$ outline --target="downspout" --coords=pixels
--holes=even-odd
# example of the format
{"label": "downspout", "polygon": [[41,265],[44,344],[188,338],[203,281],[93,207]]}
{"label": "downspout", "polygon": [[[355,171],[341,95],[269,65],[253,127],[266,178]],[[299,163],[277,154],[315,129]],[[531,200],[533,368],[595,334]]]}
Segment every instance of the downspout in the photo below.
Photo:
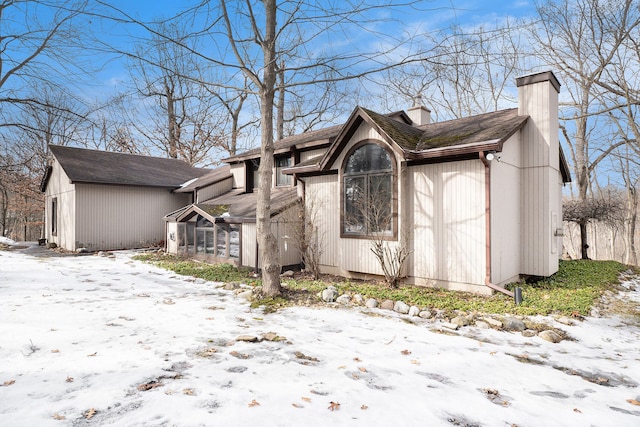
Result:
{"label": "downspout", "polygon": [[479,157],[485,167],[485,221],[486,243],[486,262],[485,285],[490,288],[499,292],[501,292],[515,299],[514,293],[500,286],[496,285],[491,282],[491,206],[490,201],[491,197],[490,186],[490,161],[486,159],[484,151],[479,151]]}

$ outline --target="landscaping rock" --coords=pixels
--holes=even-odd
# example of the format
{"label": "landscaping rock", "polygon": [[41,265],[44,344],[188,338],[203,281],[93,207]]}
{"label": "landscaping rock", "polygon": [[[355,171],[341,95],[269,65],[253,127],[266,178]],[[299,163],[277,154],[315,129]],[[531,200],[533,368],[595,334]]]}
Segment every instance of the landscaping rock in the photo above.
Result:
{"label": "landscaping rock", "polygon": [[469,325],[470,324],[469,319],[465,316],[458,316],[451,319],[450,323],[458,325],[460,327],[464,327]]}
{"label": "landscaping rock", "polygon": [[522,336],[529,338],[530,337],[536,336],[536,334],[537,334],[535,330],[527,329],[523,331],[522,332]]}
{"label": "landscaping rock", "polygon": [[572,326],[574,325],[574,321],[571,319],[567,317],[563,316],[563,317],[556,318],[556,321],[560,323],[565,325]]}
{"label": "landscaping rock", "polygon": [[397,301],[394,305],[393,310],[399,313],[404,314],[408,314],[410,309],[410,308],[407,304],[402,301]]}
{"label": "landscaping rock", "polygon": [[322,300],[326,302],[334,302],[338,296],[339,295],[337,289],[332,286],[328,286],[322,293]]}
{"label": "landscaping rock", "polygon": [[490,329],[490,325],[486,322],[482,320],[478,320],[475,322],[475,326],[481,329]]}
{"label": "landscaping rock", "polygon": [[356,304],[364,304],[364,299],[362,295],[360,294],[355,294],[352,299],[352,302]]}
{"label": "landscaping rock", "polygon": [[410,317],[411,316],[418,316],[420,313],[420,308],[419,308],[416,306],[411,306],[408,313]]}
{"label": "landscaping rock", "polygon": [[289,278],[294,276],[294,271],[290,270],[288,270],[281,274],[281,277],[284,277]]}
{"label": "landscaping rock", "polygon": [[259,341],[259,338],[255,336],[249,335],[242,335],[238,337],[237,336],[236,341],[241,342],[247,342],[254,343]]}
{"label": "landscaping rock", "polygon": [[520,332],[525,330],[526,329],[525,325],[523,321],[517,318],[509,316],[508,316],[503,319],[502,323],[503,328],[508,331],[516,331]]}
{"label": "landscaping rock", "polygon": [[544,340],[554,343],[558,343],[563,340],[562,339],[562,338],[559,334],[552,330],[545,330],[538,333],[539,337]]}
{"label": "landscaping rock", "polygon": [[52,249],[53,249],[57,248],[57,244],[53,242],[51,242],[47,244],[47,248]]}
{"label": "landscaping rock", "polygon": [[233,283],[229,282],[231,283],[226,283],[224,287],[225,290],[235,290],[238,286],[238,284],[237,283]]}
{"label": "landscaping rock", "polygon": [[284,341],[287,339],[284,337],[280,336],[273,332],[268,332],[263,335],[263,339],[267,341],[274,342],[280,341]]}
{"label": "landscaping rock", "polygon": [[459,325],[453,323],[447,322],[441,322],[440,325],[445,328],[453,330],[457,330],[459,329]]}
{"label": "landscaping rock", "polygon": [[246,299],[247,301],[251,301],[251,300],[253,296],[253,291],[251,290],[246,290],[238,293],[237,296],[240,298]]}
{"label": "landscaping rock", "polygon": [[385,300],[380,306],[381,309],[389,310],[393,310],[394,308],[394,301],[390,300]]}
{"label": "landscaping rock", "polygon": [[88,253],[88,250],[86,248],[82,247],[77,249],[76,248],[76,253]]}
{"label": "landscaping rock", "polygon": [[480,319],[482,320],[490,325],[491,327],[500,329],[501,328],[503,327],[503,323],[500,321],[496,319],[494,319],[490,317]]}
{"label": "landscaping rock", "polygon": [[377,308],[378,306],[378,302],[377,300],[373,298],[369,298],[365,303],[366,307],[371,308]]}
{"label": "landscaping rock", "polygon": [[430,311],[428,310],[424,310],[419,313],[419,317],[420,317],[424,319],[428,319],[432,317],[432,315]]}
{"label": "landscaping rock", "polygon": [[343,294],[336,299],[336,302],[344,305],[348,305],[350,303],[351,299],[349,296],[350,295]]}

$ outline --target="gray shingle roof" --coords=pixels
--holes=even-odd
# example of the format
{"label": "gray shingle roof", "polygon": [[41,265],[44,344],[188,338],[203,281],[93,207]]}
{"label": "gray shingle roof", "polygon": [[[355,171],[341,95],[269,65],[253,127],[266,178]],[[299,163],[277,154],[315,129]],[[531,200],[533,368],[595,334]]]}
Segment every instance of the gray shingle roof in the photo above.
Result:
{"label": "gray shingle roof", "polygon": [[195,168],[181,160],[94,150],[73,147],[50,145],[49,148],[71,181],[75,183],[88,183],[153,187],[172,188],[177,188],[190,179],[197,178],[211,171],[207,169]]}

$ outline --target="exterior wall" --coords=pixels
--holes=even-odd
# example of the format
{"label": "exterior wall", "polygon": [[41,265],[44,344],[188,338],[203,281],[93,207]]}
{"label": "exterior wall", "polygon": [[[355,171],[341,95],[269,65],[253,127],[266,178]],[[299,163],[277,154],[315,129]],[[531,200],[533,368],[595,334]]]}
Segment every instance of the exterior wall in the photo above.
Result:
{"label": "exterior wall", "polygon": [[521,204],[519,195],[521,191],[521,136],[518,132],[503,144],[503,151],[499,153],[500,161],[495,160],[490,163],[491,201],[491,241],[492,245],[491,282],[495,284],[502,285],[518,280],[520,272],[521,250]]}
{"label": "exterior wall", "polygon": [[562,208],[558,182],[562,180],[559,165],[558,118],[558,93],[549,80],[519,86],[519,114],[531,116],[522,132],[522,205],[522,233],[521,274],[540,276],[549,276],[557,271],[561,244],[560,237],[556,236],[556,229],[562,227]]}
{"label": "exterior wall", "polygon": [[246,179],[245,170],[245,166],[244,161],[240,163],[230,164],[230,171],[233,177],[232,188],[245,188],[245,177]]}
{"label": "exterior wall", "polygon": [[322,149],[310,150],[301,152],[300,155],[300,162],[303,162],[311,159],[318,158],[324,155],[326,151],[326,147]]}
{"label": "exterior wall", "polygon": [[229,178],[222,181],[202,188],[197,190],[196,197],[196,203],[201,203],[219,196],[231,190],[233,182],[233,178]]}
{"label": "exterior wall", "polygon": [[320,244],[321,252],[320,259],[321,271],[333,274],[338,266],[338,260],[341,260],[340,248],[340,191],[338,181],[338,175],[324,175],[305,178],[305,202],[307,215],[313,216],[318,227],[318,239]]}
{"label": "exterior wall", "polygon": [[[76,250],[75,241],[75,224],[76,188],[74,184],[71,184],[70,180],[57,161],[54,159],[52,166],[52,172],[46,187],[45,198],[45,215],[46,221],[45,228],[46,232],[45,235],[49,243],[54,243],[63,248],[72,251]],[[53,198],[57,198],[57,231],[56,235],[52,235],[52,217],[51,206]]]}
{"label": "exterior wall", "polygon": [[143,247],[157,244],[166,238],[163,216],[168,212],[172,212],[188,203],[188,195],[171,193],[168,189],[88,184],[76,184],[76,226],[75,247],[84,247],[90,250],[106,250]]}
{"label": "exterior wall", "polygon": [[[178,232],[178,226],[177,228],[178,223],[174,221],[166,222],[166,227],[167,233],[165,239],[166,243],[166,247],[167,253],[176,254],[178,253],[178,238],[177,240]],[[171,236],[175,237],[172,240]]]}
{"label": "exterior wall", "polygon": [[490,289],[484,286],[485,264],[486,256],[484,166],[480,160],[464,161],[415,166],[409,168],[409,185],[408,194],[412,195],[409,217],[414,231],[412,246],[413,251],[409,261],[409,275],[413,277],[413,282],[418,284],[485,293],[489,293]]}
{"label": "exterior wall", "polygon": [[248,266],[254,268],[256,267],[256,252],[257,238],[256,223],[244,223],[241,225],[242,229],[241,233],[242,243],[242,251],[241,264],[244,266]]}

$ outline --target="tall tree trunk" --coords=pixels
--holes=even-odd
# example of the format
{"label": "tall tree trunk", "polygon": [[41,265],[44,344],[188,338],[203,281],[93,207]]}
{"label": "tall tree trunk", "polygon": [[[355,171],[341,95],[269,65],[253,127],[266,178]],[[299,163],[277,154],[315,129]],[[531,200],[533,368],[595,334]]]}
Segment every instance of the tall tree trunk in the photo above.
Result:
{"label": "tall tree trunk", "polygon": [[588,247],[589,249],[587,234],[587,227],[588,221],[586,220],[581,220],[579,223],[580,230],[581,248],[581,259],[585,260],[589,259],[588,254]]}
{"label": "tall tree trunk", "polygon": [[625,261],[627,264],[638,265],[636,248],[635,245],[635,239],[637,215],[637,209],[638,205],[636,192],[634,188],[628,187],[627,190],[627,213],[626,217],[627,227],[626,226],[627,234],[627,244]]}
{"label": "tall tree trunk", "polygon": [[276,73],[275,37],[276,19],[276,0],[264,0],[266,19],[265,37],[262,43],[262,47],[264,58],[263,81],[260,89],[261,111],[261,158],[258,172],[259,176],[256,213],[257,231],[260,258],[262,265],[263,292],[270,297],[281,293],[280,279],[281,266],[279,259],[279,249],[277,240],[271,230],[271,215],[270,199],[274,159],[274,130],[273,113],[275,93]]}

